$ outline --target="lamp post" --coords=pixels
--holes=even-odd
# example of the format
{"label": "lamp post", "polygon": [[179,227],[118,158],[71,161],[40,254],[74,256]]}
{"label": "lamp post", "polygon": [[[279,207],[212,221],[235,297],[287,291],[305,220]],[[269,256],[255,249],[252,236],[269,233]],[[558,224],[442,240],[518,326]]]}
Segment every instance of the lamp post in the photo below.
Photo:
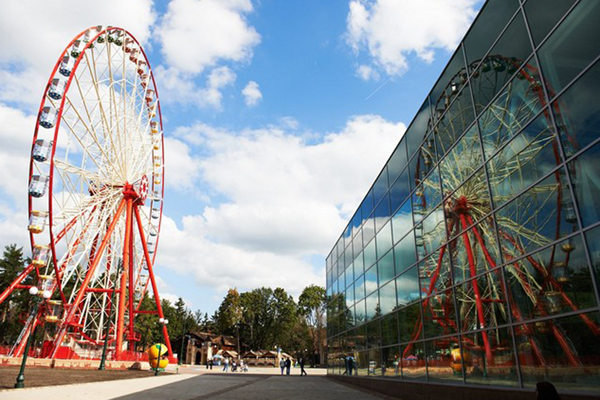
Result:
{"label": "lamp post", "polygon": [[[161,352],[161,344],[159,341],[158,348],[158,357],[157,364],[154,375],[157,376],[159,375],[160,363],[162,357]],[[168,319],[162,318],[160,318],[158,322],[159,324],[163,326],[163,327],[169,323]]]}
{"label": "lamp post", "polygon": [[105,338],[104,342],[102,355],[100,364],[98,370],[105,370],[105,365],[108,342],[110,327],[110,320],[113,307],[114,297],[116,291],[116,287],[119,277],[120,272],[122,265],[122,261],[120,261],[116,272],[113,286],[113,290],[111,294],[110,304],[110,308],[108,312],[108,316],[106,324],[105,333]]}
{"label": "lamp post", "polygon": [[[182,337],[182,341],[179,355],[178,356],[178,365],[182,365],[182,357],[184,349],[184,342],[185,338],[188,338],[188,343],[190,337],[188,334],[184,334]],[[185,332],[185,329],[184,330]]]}
{"label": "lamp post", "polygon": [[[19,373],[15,383],[14,388],[24,388],[25,386],[24,382],[25,378],[24,375],[28,354],[35,328],[36,318],[40,303],[40,301],[36,296],[34,299],[34,308],[32,312],[32,326],[26,344]],[[39,289],[33,285],[29,290],[30,295],[34,296],[38,295]],[[42,295],[43,299],[48,300],[51,296],[51,292],[47,290],[43,290]]]}

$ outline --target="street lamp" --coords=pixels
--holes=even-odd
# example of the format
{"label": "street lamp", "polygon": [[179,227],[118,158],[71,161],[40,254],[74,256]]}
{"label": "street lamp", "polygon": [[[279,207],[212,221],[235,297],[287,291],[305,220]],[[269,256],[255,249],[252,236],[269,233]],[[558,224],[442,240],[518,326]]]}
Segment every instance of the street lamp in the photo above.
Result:
{"label": "street lamp", "polygon": [[[29,290],[30,295],[35,296],[34,301],[34,308],[32,312],[32,326],[26,344],[19,373],[15,383],[14,388],[25,388],[24,379],[25,381],[24,373],[29,350],[34,333],[36,321],[36,318],[40,303],[40,301],[37,296],[39,289],[33,285]],[[43,299],[48,300],[52,295],[49,290],[43,290],[42,295]]]}
{"label": "street lamp", "polygon": [[[158,346],[158,358],[156,367],[155,371],[155,375],[156,377],[159,373],[160,363],[162,357],[161,352],[161,344],[159,341]],[[168,319],[161,317],[158,321],[159,324],[163,326],[163,327],[169,323]]]}

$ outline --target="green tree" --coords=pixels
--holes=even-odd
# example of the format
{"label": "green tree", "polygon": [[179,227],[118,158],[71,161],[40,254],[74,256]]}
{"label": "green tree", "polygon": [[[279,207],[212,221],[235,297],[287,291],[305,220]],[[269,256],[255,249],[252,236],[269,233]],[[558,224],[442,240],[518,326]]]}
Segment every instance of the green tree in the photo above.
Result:
{"label": "green tree", "polygon": [[[32,301],[31,296],[25,291],[17,289],[0,305],[0,343],[5,345],[14,344],[23,326],[21,322],[21,317],[26,315],[30,308]],[[4,291],[16,278],[23,270],[29,260],[24,257],[22,248],[18,248],[16,244],[12,244],[5,247],[2,258],[0,260],[0,293]],[[29,285],[33,283],[33,279],[30,275],[21,283],[25,285]]]}
{"label": "green tree", "polygon": [[222,303],[217,311],[217,324],[220,331],[225,333],[227,332],[234,333],[236,337],[238,354],[241,352],[240,339],[240,325],[242,321],[242,310],[240,296],[236,288],[229,289],[229,290]]}
{"label": "green tree", "polygon": [[323,343],[323,339],[325,334],[325,324],[326,296],[326,291],[323,287],[315,285],[310,285],[304,289],[299,298],[298,304],[308,327],[312,340],[312,345],[313,351],[319,353],[319,364],[325,364],[325,355]]}

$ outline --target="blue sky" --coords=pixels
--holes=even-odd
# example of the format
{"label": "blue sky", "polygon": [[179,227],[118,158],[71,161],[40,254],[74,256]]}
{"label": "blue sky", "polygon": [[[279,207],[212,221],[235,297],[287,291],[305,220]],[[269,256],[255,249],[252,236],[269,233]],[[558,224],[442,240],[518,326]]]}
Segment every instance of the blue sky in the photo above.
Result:
{"label": "blue sky", "polygon": [[312,283],[324,285],[324,258],[413,117],[483,3],[473,0],[302,0],[197,0],[59,1],[25,0],[4,5],[0,23],[0,138],[2,144],[0,164],[0,244],[19,243],[27,248],[27,174],[29,150],[37,110],[45,83],[62,49],[80,30],[100,24],[125,27],[143,43],[157,81],[163,113],[166,159],[164,220],[156,264],[161,293],[170,300],[182,296],[191,308],[212,313],[230,286],[243,291],[262,286],[280,286],[297,296],[303,287]]}

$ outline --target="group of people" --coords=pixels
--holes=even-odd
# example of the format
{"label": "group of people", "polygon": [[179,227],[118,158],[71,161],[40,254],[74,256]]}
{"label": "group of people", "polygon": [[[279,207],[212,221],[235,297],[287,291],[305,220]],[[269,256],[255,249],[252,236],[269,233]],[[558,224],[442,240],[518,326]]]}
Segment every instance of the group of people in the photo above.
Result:
{"label": "group of people", "polygon": [[236,362],[236,360],[229,357],[225,357],[223,362],[224,364],[223,368],[223,372],[229,372],[229,368],[231,364],[231,372],[238,372],[238,368],[240,373],[241,372],[248,372],[248,367],[246,363],[241,359]]}
{"label": "group of people", "polygon": [[[290,371],[292,363],[290,358],[288,357],[286,358],[281,358],[280,363],[279,361],[279,366],[281,370],[281,375],[284,375],[284,370],[286,374],[286,375],[290,375]],[[298,362],[299,367],[300,365],[301,371],[301,376],[306,376],[307,374],[304,368],[305,363],[303,358],[300,358]]]}

